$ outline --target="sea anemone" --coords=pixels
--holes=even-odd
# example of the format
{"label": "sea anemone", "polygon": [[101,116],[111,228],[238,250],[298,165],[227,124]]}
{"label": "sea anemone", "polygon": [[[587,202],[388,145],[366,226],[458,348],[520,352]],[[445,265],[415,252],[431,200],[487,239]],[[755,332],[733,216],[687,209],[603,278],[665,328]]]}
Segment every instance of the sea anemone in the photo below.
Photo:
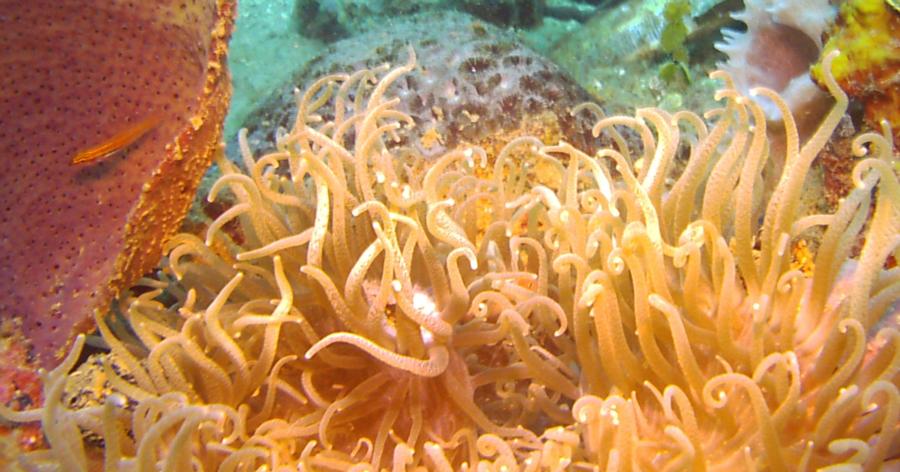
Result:
{"label": "sea anemone", "polygon": [[[594,134],[632,129],[642,145],[618,144],[589,156],[563,141],[549,146],[534,138],[516,138],[494,157],[477,148],[456,148],[430,164],[393,144],[397,129],[416,125],[384,91],[416,65],[413,54],[406,65],[325,76],[299,96],[295,126],[278,134],[276,151],[255,160],[241,135],[244,170],[220,158],[223,175],[210,191],[209,200],[230,191],[235,203],[211,224],[205,239],[183,234],[171,242],[167,268],[158,279],[143,281],[122,309],[130,331],[112,317],[97,323],[111,352],[101,359],[110,392],[88,406],[72,407],[64,384],[85,340],[81,336],[64,364],[45,375],[45,407],[0,415],[14,421],[41,421],[51,447],[22,457],[25,464],[64,463],[72,470],[322,470],[462,470],[809,470],[835,464],[872,470],[898,458],[900,339],[896,318],[882,318],[900,292],[900,269],[882,269],[898,247],[900,183],[891,166],[894,151],[885,136],[869,132],[856,139],[855,185],[834,214],[800,215],[798,200],[811,164],[844,114],[848,100],[829,75],[825,81],[836,103],[812,137],[801,145],[786,104],[771,89],[753,89],[783,109],[787,134],[783,169],[770,195],[762,190],[769,151],[766,121],[759,105],[741,95],[723,72],[722,107],[707,114],[710,125],[695,113],[640,109],[635,115],[601,118]],[[811,274],[792,267],[791,246],[813,227],[823,227]],[[849,259],[850,247],[865,226],[865,242],[857,260]],[[690,157],[678,164],[681,149]]]}
{"label": "sea anemone", "polygon": [[[728,61],[719,67],[732,76],[738,89],[746,95],[752,87],[767,87],[779,93],[797,119],[802,119],[804,114],[828,98],[813,82],[809,74],[809,69],[819,57],[822,50],[822,35],[836,14],[828,0],[747,0],[743,11],[732,16],[747,25],[746,33],[724,29],[725,42],[715,44],[718,49],[728,55]],[[783,114],[777,104],[766,97],[755,97],[769,120],[781,121]]]}

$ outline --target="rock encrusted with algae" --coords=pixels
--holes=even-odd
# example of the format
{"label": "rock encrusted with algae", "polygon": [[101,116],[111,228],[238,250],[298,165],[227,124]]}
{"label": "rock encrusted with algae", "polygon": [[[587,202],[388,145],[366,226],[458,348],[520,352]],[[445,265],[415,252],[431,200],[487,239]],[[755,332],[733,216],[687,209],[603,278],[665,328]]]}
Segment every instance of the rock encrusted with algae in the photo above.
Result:
{"label": "rock encrusted with algae", "polygon": [[[900,9],[884,0],[850,0],[842,4],[838,18],[824,47],[826,52],[836,49],[842,51],[842,55],[834,61],[834,75],[840,85],[850,97],[863,103],[865,116],[870,126],[877,129],[881,120],[887,120],[893,129],[895,146],[900,145]],[[819,82],[822,77],[821,62],[812,67],[813,77]]]}

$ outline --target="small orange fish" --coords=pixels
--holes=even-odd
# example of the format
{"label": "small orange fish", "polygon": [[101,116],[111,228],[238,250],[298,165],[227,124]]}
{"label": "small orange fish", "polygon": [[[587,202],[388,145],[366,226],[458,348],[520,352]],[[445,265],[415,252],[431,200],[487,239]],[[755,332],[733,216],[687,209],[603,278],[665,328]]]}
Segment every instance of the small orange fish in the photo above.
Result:
{"label": "small orange fish", "polygon": [[72,159],[70,164],[75,165],[93,161],[119,152],[135,142],[154,128],[159,125],[163,118],[161,114],[154,113],[140,121],[131,125],[100,144],[78,152]]}

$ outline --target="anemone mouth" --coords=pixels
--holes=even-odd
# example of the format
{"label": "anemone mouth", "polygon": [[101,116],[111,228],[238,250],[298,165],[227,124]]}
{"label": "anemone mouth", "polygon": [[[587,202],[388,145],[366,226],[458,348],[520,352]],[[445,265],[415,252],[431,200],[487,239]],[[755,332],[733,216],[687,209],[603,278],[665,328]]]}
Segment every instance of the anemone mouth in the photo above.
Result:
{"label": "anemone mouth", "polygon": [[785,91],[792,80],[808,74],[810,66],[817,61],[819,54],[819,48],[813,40],[802,31],[789,26],[773,23],[755,31],[747,55],[748,66],[747,79],[749,83],[770,88],[781,93]]}
{"label": "anemone mouth", "polygon": [[[793,115],[807,121],[812,114],[817,121],[829,104],[827,95],[821,91],[811,79],[809,69],[818,60],[821,53],[821,37],[826,26],[835,13],[827,1],[811,0],[804,6],[811,11],[798,14],[788,4],[764,0],[747,0],[745,10],[732,16],[747,25],[746,31],[723,30],[724,41],[716,44],[716,48],[727,55],[729,59],[719,67],[731,74],[740,91],[746,95],[755,87],[765,87],[778,93]],[[766,97],[754,96],[755,100],[761,105],[768,119],[774,122],[781,122],[784,118],[783,112],[777,104]]]}

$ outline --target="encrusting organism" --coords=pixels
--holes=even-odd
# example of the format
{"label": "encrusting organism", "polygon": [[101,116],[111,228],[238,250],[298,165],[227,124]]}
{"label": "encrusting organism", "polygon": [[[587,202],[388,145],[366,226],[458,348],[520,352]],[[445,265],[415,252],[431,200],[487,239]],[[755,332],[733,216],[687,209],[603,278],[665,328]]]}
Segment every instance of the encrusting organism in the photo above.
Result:
{"label": "encrusting organism", "polygon": [[[768,88],[753,89],[783,109],[786,138],[783,172],[772,176],[765,116],[757,103],[738,93],[727,75],[720,72],[722,107],[704,115],[647,108],[597,121],[595,135],[631,128],[642,145],[619,144],[588,156],[564,141],[548,146],[533,138],[516,138],[496,156],[468,147],[451,150],[417,174],[416,155],[393,145],[396,130],[415,125],[384,91],[417,64],[412,52],[408,64],[325,76],[297,96],[299,112],[294,127],[278,132],[277,151],[255,159],[242,134],[243,170],[221,158],[222,176],[208,195],[212,201],[230,192],[235,203],[212,223],[204,239],[185,234],[172,240],[165,270],[156,280],[144,279],[121,306],[130,331],[106,319],[97,323],[111,350],[102,359],[111,393],[80,409],[66,404],[65,381],[84,341],[81,337],[63,365],[45,375],[45,407],[16,412],[0,407],[0,415],[11,421],[41,421],[50,447],[21,457],[25,465],[68,463],[71,470],[382,470],[812,470],[836,464],[869,471],[898,462],[900,331],[890,308],[900,293],[900,269],[882,269],[898,248],[900,184],[891,164],[895,159],[887,130],[857,137],[854,187],[833,214],[800,215],[798,199],[811,164],[846,111],[847,99],[828,74],[825,81],[836,103],[811,138],[801,144],[786,104]],[[791,268],[790,245],[813,227],[824,227],[811,274]],[[849,259],[851,243],[864,231],[866,239],[858,259]],[[672,170],[680,148],[690,156],[679,172]],[[89,432],[102,440],[102,451],[80,439]]]}
{"label": "encrusting organism", "polygon": [[[867,125],[877,127],[881,121],[888,120],[894,133],[894,147],[900,145],[900,87],[896,86],[900,78],[900,37],[897,33],[900,28],[900,8],[889,0],[851,0],[840,4],[839,15],[827,34],[828,38],[823,48],[825,52],[836,49],[843,53],[834,63],[832,72],[837,82],[850,98],[861,104]],[[811,70],[813,78],[818,81],[822,75],[821,63],[817,63]]]}

